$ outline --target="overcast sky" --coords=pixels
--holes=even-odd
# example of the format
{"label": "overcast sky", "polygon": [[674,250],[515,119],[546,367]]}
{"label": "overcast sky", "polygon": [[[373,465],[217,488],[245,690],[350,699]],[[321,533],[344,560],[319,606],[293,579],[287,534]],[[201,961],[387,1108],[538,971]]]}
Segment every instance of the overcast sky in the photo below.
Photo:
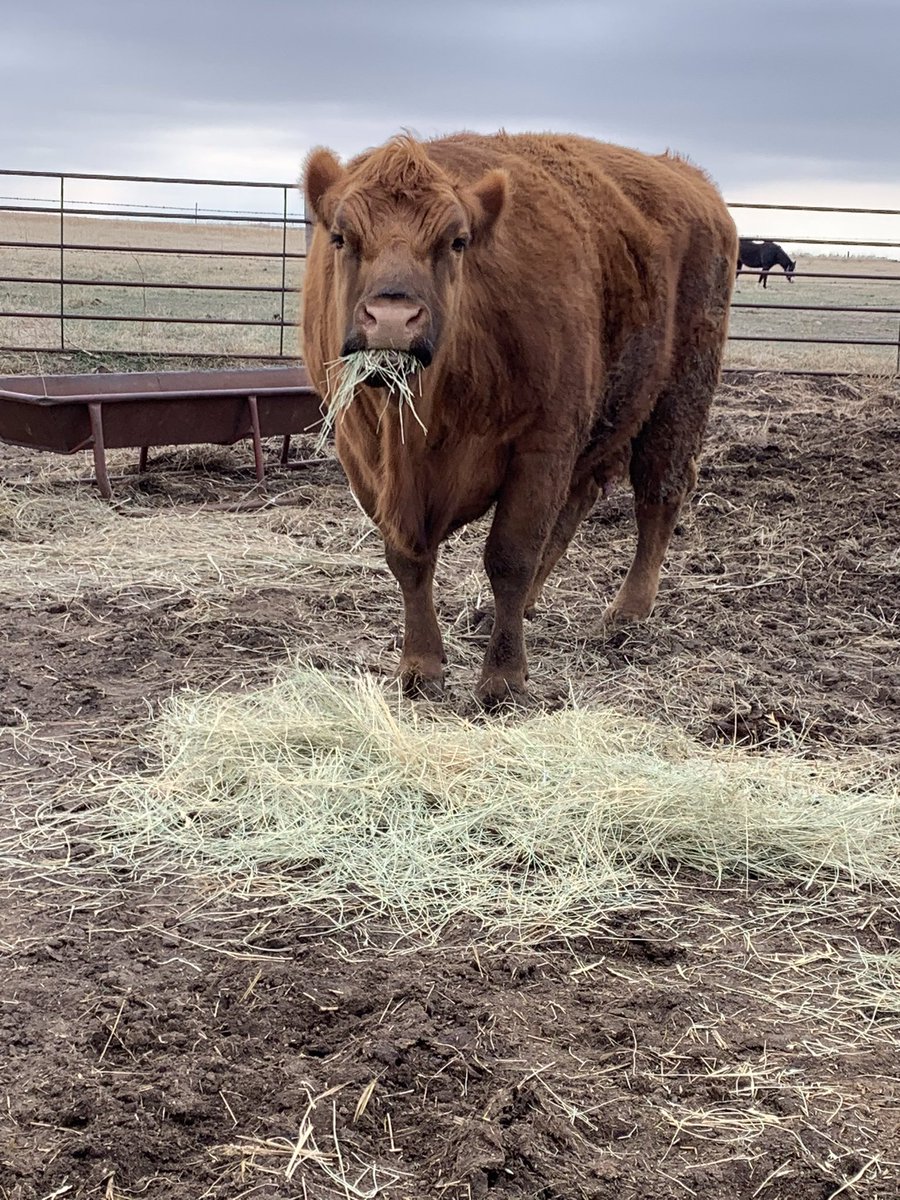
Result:
{"label": "overcast sky", "polygon": [[777,200],[900,208],[900,0],[466,0],[6,0],[0,32],[0,68],[5,98],[0,167],[257,179],[296,179],[305,151],[320,142],[348,155],[409,126],[424,137],[461,128],[576,131],[650,150],[679,149],[709,170],[731,200]]}

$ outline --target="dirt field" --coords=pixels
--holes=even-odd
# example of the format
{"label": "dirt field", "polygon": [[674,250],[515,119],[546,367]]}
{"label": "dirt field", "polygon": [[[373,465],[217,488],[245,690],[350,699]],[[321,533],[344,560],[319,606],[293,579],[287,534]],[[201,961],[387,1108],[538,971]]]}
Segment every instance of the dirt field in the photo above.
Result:
{"label": "dirt field", "polygon": [[[146,762],[146,723],[172,689],[261,686],[292,650],[329,669],[358,664],[381,676],[396,662],[400,602],[374,539],[332,459],[270,479],[271,508],[240,514],[194,509],[178,517],[171,505],[237,499],[251,492],[250,447],[160,455],[149,477],[117,483],[117,510],[71,479],[89,471],[86,457],[65,461],[0,446],[0,750],[5,792],[0,917],[0,1197],[4,1200],[195,1200],[381,1197],[400,1200],[676,1200],[894,1200],[900,1192],[900,904],[886,889],[830,886],[827,877],[779,883],[674,872],[664,900],[650,890],[599,916],[593,937],[504,946],[461,924],[431,946],[367,924],[342,933],[274,901],[239,902],[203,880],[137,875],[97,856],[89,838],[34,837],[57,813],[89,811],[94,772]],[[655,617],[641,629],[604,639],[597,620],[632,552],[629,494],[617,492],[587,520],[528,632],[535,697],[551,707],[574,697],[675,723],[704,743],[732,744],[762,755],[865,761],[877,772],[899,768],[900,396],[893,385],[759,381],[722,387],[698,490],[677,532]],[[453,538],[443,559],[437,595],[451,660],[446,710],[472,712],[471,690],[487,634],[482,525]],[[134,472],[133,455],[113,455],[118,471]]]}
{"label": "dirt field", "polygon": [[[172,291],[153,286],[160,283],[223,284],[246,288],[282,285],[282,262],[278,259],[215,257],[215,252],[236,249],[281,254],[282,229],[275,227],[69,217],[65,224],[66,240],[101,246],[134,246],[127,252],[65,251],[65,279],[92,278],[143,284],[139,287],[94,287],[65,284],[66,346],[71,350],[158,353],[262,354],[295,353],[298,337],[292,328],[176,325],[97,321],[91,317],[110,315],[281,321],[281,296],[276,293]],[[739,304],[760,303],[764,307],[733,309],[733,334],[855,338],[891,341],[891,347],[863,347],[731,342],[727,362],[732,366],[892,373],[896,370],[900,320],[900,280],[900,263],[886,259],[799,254],[797,271],[884,276],[883,281],[798,278],[790,286],[777,268],[764,291],[753,276],[741,277],[734,298]],[[59,318],[0,318],[0,345],[59,348]],[[60,289],[54,284],[0,284],[0,309],[7,311],[59,311]],[[59,250],[20,248],[4,250],[4,274],[33,278],[59,278]],[[0,213],[0,240],[58,241],[59,219],[50,215]],[[303,262],[289,258],[284,279],[291,292],[285,299],[283,320],[296,323]],[[776,308],[783,304],[834,305],[893,309],[886,313],[828,313]],[[294,253],[303,247],[304,233],[290,229],[286,249]],[[211,256],[178,255],[178,248],[204,248]],[[141,253],[139,247],[169,247],[173,254]]]}

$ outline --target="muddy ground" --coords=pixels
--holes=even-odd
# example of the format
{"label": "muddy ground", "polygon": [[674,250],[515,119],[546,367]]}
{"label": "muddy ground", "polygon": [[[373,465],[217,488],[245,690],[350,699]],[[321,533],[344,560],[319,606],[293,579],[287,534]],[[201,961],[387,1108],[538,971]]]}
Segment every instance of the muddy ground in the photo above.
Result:
{"label": "muddy ground", "polygon": [[[898,910],[896,898],[865,890],[676,876],[666,904],[643,902],[599,918],[595,937],[578,942],[496,946],[475,929],[455,928],[430,947],[369,926],[338,934],[298,911],[247,903],[179,879],[135,878],[114,863],[97,862],[88,840],[13,853],[37,813],[87,804],[84,786],[96,764],[144,762],[141,726],[173,687],[261,684],[291,650],[338,669],[352,662],[386,675],[396,657],[399,601],[333,460],[270,479],[284,507],[234,518],[236,548],[248,521],[261,520],[298,547],[358,553],[371,569],[327,571],[298,589],[266,584],[212,601],[178,588],[133,594],[126,585],[14,589],[20,555],[52,544],[53,530],[0,516],[5,586],[0,603],[0,722],[7,837],[0,923],[0,1198],[96,1197],[161,1200],[382,1196],[406,1199],[660,1200],[688,1196],[733,1200],[894,1200],[900,1193]],[[676,535],[656,615],[645,627],[605,639],[597,622],[634,545],[628,493],[618,492],[587,520],[528,632],[536,702],[601,701],[678,723],[703,742],[734,742],[759,754],[866,755],[887,766],[900,764],[900,396],[892,384],[735,382],[721,391],[699,487]],[[116,496],[135,539],[160,536],[156,522],[132,514],[249,494],[246,447],[163,459],[145,481],[119,481]],[[478,567],[483,525],[448,545],[438,598],[452,660],[445,706],[466,713],[487,633],[488,598]],[[0,446],[0,475],[16,498],[85,496],[71,464]]]}

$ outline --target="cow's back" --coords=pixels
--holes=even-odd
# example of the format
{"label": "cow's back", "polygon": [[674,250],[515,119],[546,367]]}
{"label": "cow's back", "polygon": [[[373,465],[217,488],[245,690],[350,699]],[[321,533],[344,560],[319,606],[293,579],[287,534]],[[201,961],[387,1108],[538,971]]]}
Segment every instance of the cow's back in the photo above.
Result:
{"label": "cow's back", "polygon": [[513,180],[513,198],[520,188],[522,204],[511,209],[511,222],[544,218],[549,236],[559,233],[562,225],[572,223],[594,248],[607,249],[621,233],[646,241],[648,250],[661,241],[675,242],[684,230],[699,228],[715,241],[716,249],[738,247],[733,223],[717,189],[703,171],[684,159],[670,154],[650,156],[638,151],[578,136],[545,134],[493,135],[462,134],[425,144],[435,160],[464,179],[473,180],[494,166],[507,169]]}
{"label": "cow's back", "polygon": [[[465,181],[474,180],[493,167],[505,168],[512,180],[511,196],[492,257],[501,288],[519,295],[545,297],[548,307],[561,305],[581,315],[587,328],[601,327],[597,353],[603,375],[626,351],[633,332],[675,319],[677,306],[708,307],[718,313],[728,307],[738,246],[735,225],[716,187],[698,167],[672,154],[649,156],[637,151],[573,135],[502,134],[494,135],[462,134],[425,144],[436,162]],[[665,358],[675,329],[660,340],[660,354]]]}

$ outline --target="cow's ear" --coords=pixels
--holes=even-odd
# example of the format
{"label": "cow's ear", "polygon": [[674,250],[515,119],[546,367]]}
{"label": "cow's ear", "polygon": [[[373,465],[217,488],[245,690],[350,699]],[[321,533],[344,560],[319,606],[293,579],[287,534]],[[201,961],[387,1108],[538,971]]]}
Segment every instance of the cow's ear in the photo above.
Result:
{"label": "cow's ear", "polygon": [[498,169],[488,172],[470,191],[475,212],[473,226],[474,236],[480,240],[488,238],[492,232],[507,202],[509,187],[509,178],[507,172]]}
{"label": "cow's ear", "polygon": [[344,170],[336,156],[327,148],[319,147],[311,151],[305,162],[303,174],[303,184],[307,205],[321,223],[330,224],[333,217],[333,204],[329,202],[329,194],[344,175]]}

